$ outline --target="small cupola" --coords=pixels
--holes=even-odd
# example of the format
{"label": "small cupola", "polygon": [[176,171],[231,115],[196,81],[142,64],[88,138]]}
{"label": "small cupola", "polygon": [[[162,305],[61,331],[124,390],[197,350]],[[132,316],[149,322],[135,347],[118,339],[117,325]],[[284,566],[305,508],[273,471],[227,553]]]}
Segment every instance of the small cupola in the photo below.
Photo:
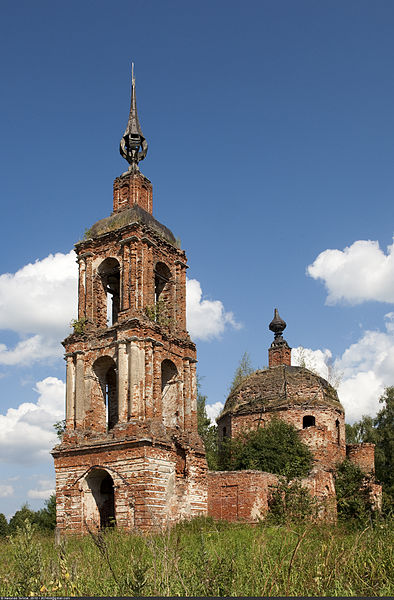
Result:
{"label": "small cupola", "polygon": [[269,325],[269,329],[275,334],[274,340],[271,345],[268,351],[269,359],[269,368],[284,365],[291,366],[291,349],[286,340],[282,337],[283,332],[286,327],[286,323],[280,316],[277,308],[274,309],[274,317]]}

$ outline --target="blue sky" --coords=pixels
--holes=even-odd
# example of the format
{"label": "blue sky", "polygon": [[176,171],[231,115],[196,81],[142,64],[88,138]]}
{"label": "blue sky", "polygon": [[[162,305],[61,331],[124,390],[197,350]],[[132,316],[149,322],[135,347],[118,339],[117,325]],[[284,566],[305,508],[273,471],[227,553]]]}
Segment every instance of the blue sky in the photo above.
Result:
{"label": "blue sky", "polygon": [[188,286],[202,387],[210,404],[223,403],[235,368],[246,350],[256,367],[265,365],[272,335],[267,328],[276,306],[288,324],[285,336],[292,347],[303,346],[312,367],[325,374],[329,356],[341,378],[339,391],[350,419],[377,412],[379,394],[394,381],[394,253],[393,244],[394,140],[394,6],[391,1],[220,1],[75,2],[3,1],[0,8],[1,120],[0,164],[1,168],[2,230],[0,256],[0,510],[9,516],[26,500],[37,509],[53,485],[50,422],[62,409],[64,370],[60,340],[67,334],[74,307],[73,258],[69,253],[86,228],[112,211],[112,180],[126,169],[117,148],[128,117],[131,59],[135,62],[139,117],[150,148],[141,170],[154,184],[154,215],[180,238],[189,258],[189,279],[200,282]]}

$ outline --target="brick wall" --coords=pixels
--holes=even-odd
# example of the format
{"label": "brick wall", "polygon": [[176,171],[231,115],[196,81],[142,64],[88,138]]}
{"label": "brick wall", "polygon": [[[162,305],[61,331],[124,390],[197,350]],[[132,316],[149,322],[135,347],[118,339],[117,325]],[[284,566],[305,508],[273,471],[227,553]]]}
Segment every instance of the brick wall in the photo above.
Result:
{"label": "brick wall", "polygon": [[358,444],[350,444],[346,445],[346,454],[348,459],[352,462],[358,466],[367,474],[374,474],[375,469],[374,462],[375,444],[371,443],[360,443]]}
{"label": "brick wall", "polygon": [[[277,418],[294,426],[299,432],[300,437],[310,448],[313,454],[315,463],[326,469],[334,468],[336,464],[344,459],[346,454],[345,435],[345,425],[343,413],[335,409],[327,408],[293,408],[260,412],[244,414],[226,415],[219,421],[219,438],[223,438],[223,429],[225,428],[227,437],[235,437],[245,430],[255,429],[266,426],[272,418]],[[314,417],[316,425],[304,428],[303,421],[305,416]]]}

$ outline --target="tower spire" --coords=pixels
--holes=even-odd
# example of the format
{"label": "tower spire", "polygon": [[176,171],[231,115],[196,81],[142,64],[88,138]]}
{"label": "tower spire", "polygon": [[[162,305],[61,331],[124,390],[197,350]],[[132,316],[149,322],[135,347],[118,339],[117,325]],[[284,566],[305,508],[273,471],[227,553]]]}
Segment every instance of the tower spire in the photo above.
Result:
{"label": "tower spire", "polygon": [[130,165],[127,173],[139,172],[138,163],[145,158],[148,150],[148,145],[144,136],[139,122],[137,110],[134,71],[134,63],[132,63],[132,74],[131,97],[130,109],[128,121],[124,134],[120,142],[120,154]]}
{"label": "tower spire", "polygon": [[268,352],[269,356],[269,367],[272,367],[282,365],[291,365],[291,349],[288,345],[287,341],[283,338],[283,332],[286,327],[286,322],[280,317],[277,307],[274,310],[274,317],[269,325],[269,329],[275,334],[274,340],[271,345]]}

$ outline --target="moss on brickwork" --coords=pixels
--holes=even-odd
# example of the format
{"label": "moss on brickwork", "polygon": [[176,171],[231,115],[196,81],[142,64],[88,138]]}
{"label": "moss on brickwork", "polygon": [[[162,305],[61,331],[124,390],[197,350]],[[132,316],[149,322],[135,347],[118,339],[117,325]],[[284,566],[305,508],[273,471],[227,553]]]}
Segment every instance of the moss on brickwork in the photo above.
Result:
{"label": "moss on brickwork", "polygon": [[173,246],[178,247],[179,244],[171,231],[159,222],[150,214],[138,205],[132,207],[121,211],[98,221],[88,230],[90,238],[95,238],[107,233],[120,229],[135,222],[146,225],[162,238]]}
{"label": "moss on brickwork", "polygon": [[263,410],[266,411],[290,407],[328,407],[344,411],[336,391],[326,380],[303,367],[282,365],[264,370],[258,370],[245,378],[228,397],[221,415],[222,416],[228,413],[239,414]]}

